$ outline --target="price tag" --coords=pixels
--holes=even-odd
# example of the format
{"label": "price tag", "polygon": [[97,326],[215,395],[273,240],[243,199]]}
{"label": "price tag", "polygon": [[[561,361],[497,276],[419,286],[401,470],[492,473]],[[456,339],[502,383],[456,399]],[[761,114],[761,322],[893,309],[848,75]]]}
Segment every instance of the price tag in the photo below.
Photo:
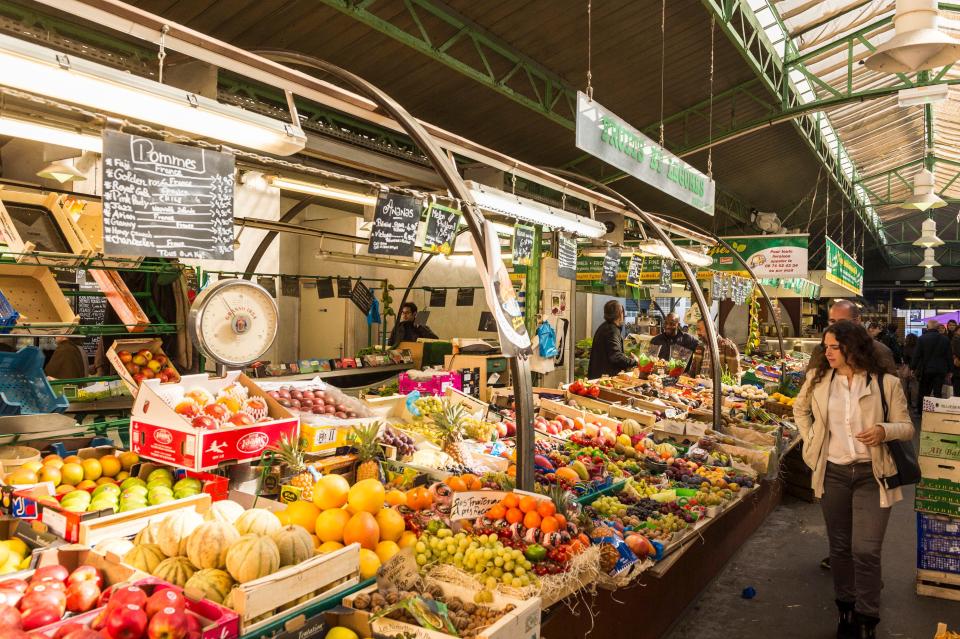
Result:
{"label": "price tag", "polygon": [[409,547],[401,550],[379,568],[376,576],[378,588],[384,590],[392,587],[402,591],[408,591],[419,590],[421,585],[418,566],[414,557],[413,550]]}
{"label": "price tag", "polygon": [[493,506],[500,502],[507,493],[500,491],[467,491],[454,493],[450,517],[451,521],[463,519],[475,519],[483,515]]}
{"label": "price tag", "polygon": [[42,508],[41,519],[55,534],[66,539],[67,523],[66,517],[61,513],[49,508]]}

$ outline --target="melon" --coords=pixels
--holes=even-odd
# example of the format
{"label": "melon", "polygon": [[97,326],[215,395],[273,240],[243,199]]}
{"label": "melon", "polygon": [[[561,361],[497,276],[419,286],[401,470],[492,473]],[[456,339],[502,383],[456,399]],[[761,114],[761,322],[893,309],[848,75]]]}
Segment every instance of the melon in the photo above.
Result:
{"label": "melon", "polygon": [[298,564],[314,555],[314,547],[313,538],[307,530],[298,525],[288,525],[273,534],[272,538],[278,547],[281,567]]}
{"label": "melon", "polygon": [[159,546],[155,544],[143,544],[136,545],[123,557],[123,562],[130,566],[152,575],[154,569],[167,557]]}
{"label": "melon", "polygon": [[221,500],[213,503],[204,516],[205,520],[210,521],[223,521],[232,525],[244,513],[246,509],[238,503],[228,500]]}
{"label": "melon", "polygon": [[199,569],[215,569],[224,567],[226,554],[229,547],[239,539],[240,535],[232,524],[220,521],[206,521],[200,525],[189,535],[186,545],[186,554],[192,564]]}
{"label": "melon", "polygon": [[169,515],[161,521],[157,531],[157,543],[168,557],[182,556],[186,554],[186,545],[190,534],[204,522],[202,515],[191,509],[181,509]]}
{"label": "melon", "polygon": [[253,534],[262,535],[271,535],[279,530],[283,526],[274,514],[266,509],[255,508],[245,511],[235,522],[236,528],[241,535]]}
{"label": "melon", "polygon": [[155,577],[182,588],[193,575],[196,570],[187,558],[183,557],[170,557],[159,563],[151,574]]}
{"label": "melon", "polygon": [[361,511],[351,517],[350,521],[345,526],[343,532],[343,542],[346,546],[352,543],[358,543],[364,548],[371,550],[375,550],[378,543],[380,535],[379,526],[373,515],[365,511]]}
{"label": "melon", "polygon": [[127,539],[121,538],[101,540],[94,546],[94,550],[104,554],[111,553],[120,557],[124,557],[128,553],[134,548],[134,543]]}
{"label": "melon", "polygon": [[136,535],[134,539],[134,545],[151,544],[157,544],[157,533],[160,521],[156,521],[151,522]]}
{"label": "melon", "polygon": [[184,587],[186,591],[195,590],[202,594],[204,598],[213,601],[218,604],[222,604],[235,585],[233,578],[223,570],[206,568],[197,571],[189,578]]}
{"label": "melon", "polygon": [[[280,566],[280,557],[277,545],[272,538],[255,534],[246,534],[229,549],[226,556],[226,566],[229,573],[237,582],[244,583],[263,577],[277,571]],[[276,521],[268,511],[262,511],[269,515]]]}

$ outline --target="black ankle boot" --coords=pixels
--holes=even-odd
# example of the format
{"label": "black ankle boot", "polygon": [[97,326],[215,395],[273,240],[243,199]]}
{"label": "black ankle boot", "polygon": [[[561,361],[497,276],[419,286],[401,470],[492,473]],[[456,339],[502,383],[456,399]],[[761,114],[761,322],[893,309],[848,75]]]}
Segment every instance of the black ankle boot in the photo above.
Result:
{"label": "black ankle boot", "polygon": [[854,603],[836,600],[836,604],[839,612],[839,617],[836,635],[837,639],[859,639],[854,609]]}
{"label": "black ankle boot", "polygon": [[867,616],[860,613],[855,613],[857,629],[858,634],[856,635],[857,639],[876,639],[876,626],[881,622],[879,618]]}

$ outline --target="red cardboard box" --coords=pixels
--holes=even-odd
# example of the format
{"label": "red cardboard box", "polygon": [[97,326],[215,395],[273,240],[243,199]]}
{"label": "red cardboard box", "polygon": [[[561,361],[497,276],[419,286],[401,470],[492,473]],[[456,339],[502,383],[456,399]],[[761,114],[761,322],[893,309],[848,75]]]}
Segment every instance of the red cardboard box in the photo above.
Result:
{"label": "red cardboard box", "polygon": [[280,441],[282,434],[294,440],[298,435],[299,420],[263,391],[244,374],[234,371],[221,378],[213,378],[206,375],[190,375],[182,378],[181,385],[186,391],[201,387],[214,396],[223,388],[237,382],[246,388],[250,397],[260,397],[267,403],[269,420],[252,425],[239,427],[231,426],[210,430],[195,429],[162,398],[169,391],[171,384],[161,386],[158,379],[145,380],[136,398],[131,417],[130,435],[131,449],[142,457],[163,463],[197,471],[214,469],[227,464],[260,458],[265,449]]}

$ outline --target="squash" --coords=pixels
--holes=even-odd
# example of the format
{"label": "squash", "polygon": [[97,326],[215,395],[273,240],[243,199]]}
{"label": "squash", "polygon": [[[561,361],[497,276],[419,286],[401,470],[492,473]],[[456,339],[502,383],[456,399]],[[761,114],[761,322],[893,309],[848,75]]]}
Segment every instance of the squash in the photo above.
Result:
{"label": "squash", "polygon": [[157,544],[157,534],[160,522],[158,520],[154,520],[139,532],[137,534],[134,539],[134,545],[151,544]]}
{"label": "squash", "polygon": [[314,549],[313,538],[305,528],[297,525],[288,525],[273,534],[272,538],[278,547],[281,567],[298,564],[314,555]]}
{"label": "squash", "polygon": [[193,575],[196,570],[186,557],[170,557],[159,563],[151,574],[155,577],[182,588]]}
{"label": "squash", "polygon": [[271,512],[265,509],[259,508],[255,508],[246,511],[236,520],[235,524],[236,528],[241,535],[251,534],[264,535],[271,535],[278,531],[282,526],[279,519]]}
{"label": "squash", "polygon": [[189,535],[186,545],[186,554],[192,564],[199,569],[215,569],[224,567],[226,554],[230,546],[241,537],[233,525],[220,521],[206,521],[200,525]]}
{"label": "squash", "polygon": [[157,531],[157,543],[167,557],[182,556],[186,554],[186,546],[189,535],[204,522],[202,515],[191,509],[181,509],[169,515],[161,521]]}
{"label": "squash", "polygon": [[235,585],[234,581],[228,573],[222,570],[209,568],[196,571],[189,579],[184,586],[185,591],[195,590],[203,595],[203,598],[213,601],[218,604],[222,604]]}
{"label": "squash", "polygon": [[226,567],[229,574],[239,583],[245,583],[265,576],[277,571],[280,566],[280,557],[277,545],[272,538],[255,534],[247,534],[229,548],[226,557]]}
{"label": "squash", "polygon": [[233,501],[227,500],[222,500],[213,503],[204,515],[205,521],[222,521],[234,525],[236,521],[246,510],[243,506]]}
{"label": "squash", "polygon": [[623,420],[622,425],[622,432],[628,436],[640,435],[643,431],[639,423],[633,419],[629,418]]}
{"label": "squash", "polygon": [[123,558],[123,563],[149,574],[152,574],[154,570],[166,557],[161,548],[155,544],[143,544],[135,545]]}

